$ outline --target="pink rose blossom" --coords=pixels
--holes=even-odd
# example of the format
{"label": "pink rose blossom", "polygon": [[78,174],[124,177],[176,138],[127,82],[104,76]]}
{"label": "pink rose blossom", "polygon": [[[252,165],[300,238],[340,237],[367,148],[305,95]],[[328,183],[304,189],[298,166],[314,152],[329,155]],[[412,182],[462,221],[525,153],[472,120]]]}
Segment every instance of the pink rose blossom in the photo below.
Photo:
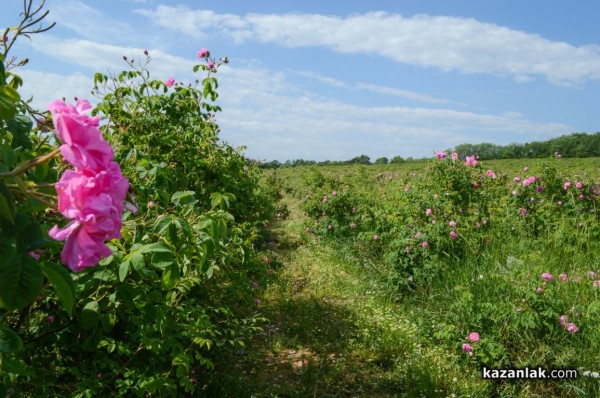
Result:
{"label": "pink rose blossom", "polygon": [[450,233],[450,237],[453,239],[457,239],[458,238],[458,234],[454,231],[451,231]]}
{"label": "pink rose blossom", "polygon": [[552,274],[544,272],[543,274],[542,272],[541,278],[548,281],[552,281],[554,278],[554,276]]}
{"label": "pink rose blossom", "polygon": [[567,282],[568,278],[567,274],[565,273],[561,273],[559,276],[559,280],[562,282]]}
{"label": "pink rose blossom", "polygon": [[566,315],[561,315],[559,319],[560,324],[564,327],[566,327],[567,319],[568,319]]}
{"label": "pink rose blossom", "polygon": [[202,59],[203,58],[210,56],[210,54],[209,50],[205,48],[201,48],[198,52],[197,54],[198,58]]}
{"label": "pink rose blossom", "polygon": [[470,341],[475,343],[479,341],[480,339],[480,337],[478,333],[477,332],[473,332],[469,334],[468,338]]}
{"label": "pink rose blossom", "polygon": [[487,170],[485,173],[485,174],[493,179],[496,179],[497,178],[495,173],[491,170]]}
{"label": "pink rose blossom", "polygon": [[478,162],[475,157],[476,156],[467,156],[465,159],[465,164],[468,168],[469,166],[476,167],[478,163]]}
{"label": "pink rose blossom", "polygon": [[453,221],[450,221],[448,225],[452,228],[454,228],[458,225],[457,224],[456,222],[452,220]]}
{"label": "pink rose blossom", "polygon": [[55,225],[49,232],[50,237],[60,241],[66,240],[61,256],[62,261],[72,270],[76,272],[82,271],[84,267],[95,266],[101,258],[109,256],[113,253],[102,241],[121,237],[122,215],[124,207],[122,203],[128,190],[129,184],[126,178],[122,176],[119,165],[112,161],[108,169],[97,174],[93,174],[88,170],[77,171],[69,170],[65,171],[55,186],[58,194],[58,210],[64,217],[72,220],[67,226],[62,229]]}
{"label": "pink rose blossom", "polygon": [[425,212],[426,216],[430,216],[432,214],[432,210],[429,208],[427,208]]}
{"label": "pink rose blossom", "polygon": [[113,152],[109,143],[105,141],[98,127],[100,118],[98,116],[90,117],[85,113],[93,108],[87,100],[80,99],[75,106],[65,104],[62,100],[57,100],[49,104],[48,108],[52,115],[53,121],[57,136],[62,143],[60,150],[62,157],[73,166],[77,168],[84,168],[99,171],[106,169],[113,158]]}
{"label": "pink rose blossom", "polygon": [[565,182],[563,185],[563,189],[566,190],[568,190],[571,184],[570,182]]}
{"label": "pink rose blossom", "polygon": [[373,234],[373,239],[376,240],[380,239],[379,238],[379,237],[376,233],[374,236]]}
{"label": "pink rose blossom", "polygon": [[171,87],[172,87],[175,82],[175,79],[174,78],[170,78],[166,80],[165,85],[170,88]]}
{"label": "pink rose blossom", "polygon": [[576,189],[581,189],[583,188],[583,184],[581,182],[577,181],[576,180],[576,184],[575,182]]}
{"label": "pink rose blossom", "polygon": [[423,241],[421,244],[421,245],[423,248],[427,248],[429,245],[427,241]]}
{"label": "pink rose blossom", "polygon": [[462,346],[462,349],[463,351],[471,354],[472,352],[472,346],[470,344],[466,343],[465,342]]}
{"label": "pink rose blossom", "polygon": [[207,63],[207,67],[210,69],[213,69],[215,65],[213,61],[211,60],[210,59]]}
{"label": "pink rose blossom", "polygon": [[525,208],[521,208],[520,211],[523,217],[526,217],[528,213],[526,209]]}
{"label": "pink rose blossom", "polygon": [[579,330],[577,326],[573,323],[568,323],[566,326],[566,328],[568,332],[574,334],[572,333],[577,333]]}
{"label": "pink rose blossom", "polygon": [[443,159],[448,155],[444,152],[437,152],[436,155],[437,158],[439,159]]}
{"label": "pink rose blossom", "polygon": [[453,161],[458,159],[458,155],[459,156],[457,152],[452,152],[451,157]]}

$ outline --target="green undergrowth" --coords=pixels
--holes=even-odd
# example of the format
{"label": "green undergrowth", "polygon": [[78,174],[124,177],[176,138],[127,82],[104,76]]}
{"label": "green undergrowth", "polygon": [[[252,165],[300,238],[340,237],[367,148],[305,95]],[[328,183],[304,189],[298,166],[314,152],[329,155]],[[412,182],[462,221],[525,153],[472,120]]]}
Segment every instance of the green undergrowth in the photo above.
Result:
{"label": "green undergrowth", "polygon": [[353,396],[376,397],[450,396],[450,391],[458,391],[479,377],[473,372],[456,372],[457,362],[464,360],[458,355],[450,355],[420,337],[418,327],[411,319],[414,314],[388,292],[386,270],[371,262],[358,259],[343,243],[335,244],[310,237],[304,233],[298,203],[286,198],[288,206],[292,211],[290,218],[280,222],[274,230],[273,267],[259,305],[261,313],[269,320],[263,331],[250,346],[240,350],[224,352],[213,373],[208,375],[205,391],[208,396],[295,397],[334,397]]}

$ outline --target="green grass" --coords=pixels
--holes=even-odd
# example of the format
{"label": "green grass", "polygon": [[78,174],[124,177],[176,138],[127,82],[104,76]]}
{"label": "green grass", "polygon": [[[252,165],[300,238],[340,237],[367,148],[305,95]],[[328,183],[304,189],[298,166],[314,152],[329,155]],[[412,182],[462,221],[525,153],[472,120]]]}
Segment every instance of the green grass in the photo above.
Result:
{"label": "green grass", "polygon": [[[282,202],[290,211],[290,216],[273,227],[274,238],[270,250],[279,265],[271,269],[259,309],[269,321],[250,345],[236,352],[224,351],[222,361],[217,361],[215,372],[207,375],[206,391],[208,396],[289,397],[551,397],[596,397],[600,392],[596,378],[581,377],[577,380],[550,381],[546,380],[490,381],[481,379],[481,365],[508,367],[580,368],[593,371],[600,371],[600,307],[597,290],[587,273],[600,270],[600,242],[584,226],[574,229],[564,220],[557,220],[555,230],[535,238],[525,239],[526,231],[499,228],[488,236],[489,244],[479,254],[441,260],[439,275],[428,282],[402,290],[397,290],[394,270],[378,260],[375,252],[363,250],[355,239],[323,239],[305,233],[306,219],[302,214],[301,202],[312,189],[309,185],[317,170],[328,178],[339,178],[352,183],[371,194],[382,188],[373,185],[378,173],[392,173],[393,177],[413,172],[426,172],[426,165],[418,164],[420,170],[413,169],[414,164],[381,166],[319,167],[277,170],[286,192]],[[598,179],[598,159],[562,159],[560,170],[571,175],[583,175]],[[491,161],[484,166],[511,175],[523,175],[523,167],[528,166],[533,176],[545,161]],[[460,350],[468,334],[475,331],[481,334],[481,340],[475,344],[473,357]],[[558,317],[564,313],[581,327],[580,333],[570,334],[558,324]],[[545,287],[540,275],[544,272],[569,274],[569,282],[550,281]],[[384,185],[384,190],[399,189],[404,183]]]}

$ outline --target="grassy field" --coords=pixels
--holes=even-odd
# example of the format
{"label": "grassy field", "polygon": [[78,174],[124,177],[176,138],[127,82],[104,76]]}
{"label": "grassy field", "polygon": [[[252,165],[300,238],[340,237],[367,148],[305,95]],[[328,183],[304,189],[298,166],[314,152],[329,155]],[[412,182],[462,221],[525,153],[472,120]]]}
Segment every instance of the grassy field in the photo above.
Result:
{"label": "grassy field", "polygon": [[[433,162],[380,166],[318,167],[269,171],[269,183],[282,187],[281,220],[272,226],[272,239],[264,256],[271,272],[261,288],[262,296],[257,309],[268,321],[251,345],[234,352],[225,351],[215,373],[228,375],[227,380],[207,378],[206,391],[208,395],[270,397],[550,397],[596,397],[600,392],[595,372],[600,371],[600,305],[598,301],[599,237],[594,194],[600,171],[599,159],[563,159],[559,160],[485,162],[476,170]],[[552,380],[483,380],[482,368],[511,368],[578,369],[578,379]],[[475,185],[479,196],[454,196],[449,190]],[[563,187],[564,181],[582,184],[581,193]],[[530,187],[521,184],[529,175],[538,178]],[[448,237],[448,230],[456,231],[457,238]],[[492,180],[489,169],[499,177]]]}

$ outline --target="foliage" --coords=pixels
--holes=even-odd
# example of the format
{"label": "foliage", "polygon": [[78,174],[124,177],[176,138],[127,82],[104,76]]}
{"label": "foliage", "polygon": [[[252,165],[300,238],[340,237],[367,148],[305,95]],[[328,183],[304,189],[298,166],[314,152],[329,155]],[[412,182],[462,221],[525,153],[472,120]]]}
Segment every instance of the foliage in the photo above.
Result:
{"label": "foliage", "polygon": [[96,74],[94,92],[101,101],[93,112],[103,118],[103,134],[115,150],[115,158],[130,183],[131,200],[136,200],[138,211],[124,213],[122,239],[109,242],[112,254],[95,267],[72,275],[60,262],[61,244],[47,238],[51,226],[64,223],[56,212],[54,184],[64,166],[55,160],[59,153],[52,133],[50,116],[31,109],[17,94],[22,80],[10,70],[24,63],[6,57],[16,38],[48,30],[52,25],[31,30],[32,25],[39,24],[48,13],[26,1],[22,22],[7,32],[11,34],[10,42],[4,41],[0,75],[0,318],[0,395],[34,396],[132,396],[192,394],[201,387],[194,374],[211,368],[216,351],[226,346],[242,346],[260,327],[262,319],[255,310],[255,283],[264,279],[265,265],[255,251],[266,221],[274,215],[273,198],[279,193],[259,185],[260,171],[238,151],[219,140],[215,116],[218,82],[214,74],[228,59],[215,60],[205,51],[193,71],[207,74],[196,86],[153,80],[147,67],[152,57],[146,52],[143,64],[125,59],[129,69],[114,75]]}

